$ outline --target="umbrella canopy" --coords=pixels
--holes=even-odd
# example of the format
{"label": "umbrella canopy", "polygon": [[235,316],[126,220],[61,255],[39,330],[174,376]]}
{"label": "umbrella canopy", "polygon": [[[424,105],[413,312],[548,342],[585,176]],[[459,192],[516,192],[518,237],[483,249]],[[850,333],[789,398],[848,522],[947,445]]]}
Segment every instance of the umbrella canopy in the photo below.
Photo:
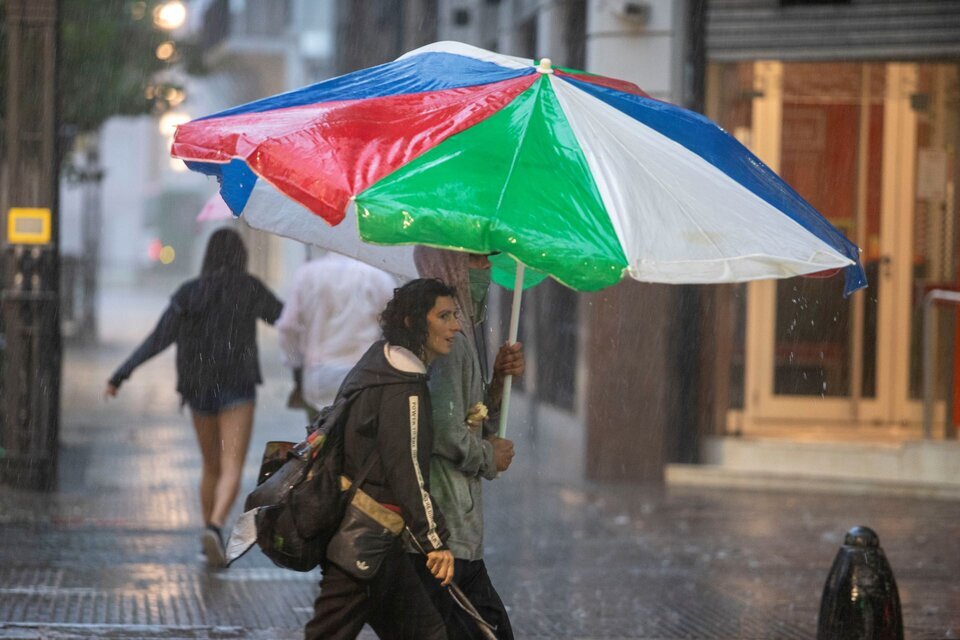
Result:
{"label": "umbrella canopy", "polygon": [[[576,289],[597,290],[629,276],[641,281],[671,283],[711,283],[787,277],[844,268],[847,294],[867,284],[856,247],[748,150],[705,117],[647,96],[631,83],[490,52],[459,43],[441,42],[410,52],[398,60],[228,110],[179,126],[171,154],[187,161],[192,169],[219,177],[224,202],[258,226],[316,244],[323,233],[346,219],[367,243],[390,245],[422,244],[483,253],[499,251]],[[283,218],[259,205],[267,192],[280,192],[305,210]]]}

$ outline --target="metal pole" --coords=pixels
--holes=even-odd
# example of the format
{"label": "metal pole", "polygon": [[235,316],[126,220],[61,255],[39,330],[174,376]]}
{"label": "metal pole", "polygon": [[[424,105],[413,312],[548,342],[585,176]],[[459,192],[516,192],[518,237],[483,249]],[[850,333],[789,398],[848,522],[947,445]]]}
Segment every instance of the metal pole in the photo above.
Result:
{"label": "metal pole", "polygon": [[[516,343],[518,334],[519,320],[524,277],[524,265],[518,261],[514,285],[508,341],[510,345]],[[499,429],[498,433],[501,438],[505,438],[510,398],[512,386],[512,375],[505,376],[500,410]]]}
{"label": "metal pole", "polygon": [[948,302],[954,304],[960,304],[960,292],[937,289],[929,291],[924,297],[923,308],[923,396],[924,400],[923,413],[923,429],[924,439],[932,439],[934,402],[935,354],[935,324],[936,318],[933,312],[936,302]]}
{"label": "metal pole", "polygon": [[[7,119],[6,144],[6,154],[7,188],[13,191],[20,182],[18,169],[20,145],[19,129],[20,121],[20,91],[21,87],[20,70],[22,7],[19,1],[9,0],[6,4],[6,15],[7,45],[6,49],[7,61],[6,114]],[[8,197],[3,204],[4,216],[11,205],[12,198]]]}
{"label": "metal pole", "polygon": [[[8,83],[3,87],[8,115],[2,210],[2,282],[0,286],[0,329],[3,335],[0,368],[0,482],[31,489],[52,489],[56,480],[59,425],[60,372],[58,214],[57,69],[58,0],[9,0],[4,4],[7,33]],[[45,240],[29,239],[14,233],[9,220],[11,208],[17,208],[19,217],[26,210],[45,212],[49,227]]]}

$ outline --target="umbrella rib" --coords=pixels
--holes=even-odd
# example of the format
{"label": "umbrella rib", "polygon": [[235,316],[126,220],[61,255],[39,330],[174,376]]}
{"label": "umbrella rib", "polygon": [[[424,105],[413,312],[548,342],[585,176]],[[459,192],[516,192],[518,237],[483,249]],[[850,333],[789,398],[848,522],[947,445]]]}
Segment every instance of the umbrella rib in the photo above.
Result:
{"label": "umbrella rib", "polygon": [[[784,258],[773,253],[754,252],[752,253],[746,253],[732,257],[710,258],[679,260],[658,260],[656,263],[666,265],[674,265],[688,263],[705,264],[747,259],[759,258],[777,260],[781,260]],[[841,268],[841,266],[848,266],[854,264],[852,260],[841,254],[836,254],[844,261],[843,265],[830,265],[816,262],[813,258],[818,254],[827,256],[836,260],[837,256],[818,250],[807,258],[790,258],[789,261],[799,264],[805,264],[816,267],[827,268]]]}
{"label": "umbrella rib", "polygon": [[[526,139],[534,109],[532,107],[530,115],[524,124],[522,133],[519,142],[516,146],[511,162],[504,180],[503,186],[498,197],[496,209],[497,213],[499,213],[505,194],[516,168],[520,154]],[[539,94],[540,89],[538,88],[537,98]]]}

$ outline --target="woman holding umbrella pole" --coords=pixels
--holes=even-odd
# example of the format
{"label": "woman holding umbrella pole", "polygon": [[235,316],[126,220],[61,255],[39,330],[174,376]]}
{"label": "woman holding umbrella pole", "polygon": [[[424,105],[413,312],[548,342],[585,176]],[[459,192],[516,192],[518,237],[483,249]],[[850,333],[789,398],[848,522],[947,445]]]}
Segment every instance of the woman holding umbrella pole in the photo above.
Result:
{"label": "woman holding umbrella pole", "polygon": [[262,383],[256,340],[256,323],[258,319],[274,324],[280,315],[283,305],[263,283],[246,271],[247,251],[239,234],[231,229],[220,229],[212,234],[207,245],[200,276],[185,283],[175,293],[154,330],[109,379],[104,395],[115,398],[120,387],[136,368],[175,342],[177,346],[177,390],[190,410],[203,462],[200,485],[200,499],[205,528],[201,536],[202,549],[210,566],[218,569],[226,565],[221,531],[236,498],[252,429],[257,384]]}

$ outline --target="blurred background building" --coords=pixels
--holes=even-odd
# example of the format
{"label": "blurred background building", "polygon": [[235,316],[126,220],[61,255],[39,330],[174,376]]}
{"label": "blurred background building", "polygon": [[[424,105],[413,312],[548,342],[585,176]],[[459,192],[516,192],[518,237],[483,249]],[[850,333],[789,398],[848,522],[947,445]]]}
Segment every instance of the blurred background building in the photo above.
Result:
{"label": "blurred background building", "polygon": [[957,450],[955,425],[960,419],[953,402],[960,399],[956,306],[939,310],[932,338],[936,343],[934,423],[936,442],[923,441],[923,297],[932,289],[958,289],[957,150],[960,139],[960,3],[945,1],[892,2],[888,1],[710,0],[706,25],[706,113],[745,143],[860,247],[871,288],[844,300],[839,278],[803,278],[730,287],[712,300],[713,361],[724,364],[702,388],[717,394],[711,430],[726,437],[705,439],[704,459],[729,469],[756,474],[817,474],[856,482],[866,479],[928,483],[955,481]]}
{"label": "blurred background building", "polygon": [[[205,73],[181,76],[184,99],[162,117],[112,118],[101,131],[97,160],[106,170],[98,196],[68,182],[63,186],[63,253],[85,259],[91,206],[111,222],[99,233],[99,272],[105,281],[137,281],[165,273],[192,274],[211,224],[195,220],[217,186],[171,162],[166,154],[172,125],[216,110],[388,60],[427,42],[450,39],[630,80],[656,98],[705,112],[754,151],[862,248],[871,288],[844,300],[840,278],[807,278],[719,287],[681,287],[625,283],[598,294],[580,295],[548,281],[526,296],[521,330],[530,365],[521,385],[521,410],[549,473],[604,480],[668,480],[675,482],[732,482],[804,477],[866,481],[958,482],[955,437],[959,324],[953,307],[939,313],[934,439],[923,440],[921,324],[923,295],[932,288],[958,288],[957,149],[960,138],[960,3],[948,0],[191,0],[183,32],[197,41]],[[254,270],[282,292],[291,271],[309,255],[302,245],[247,229]],[[504,329],[495,322],[491,345],[504,338]],[[506,305],[494,299],[493,318],[506,314]],[[161,249],[175,249],[174,261],[161,260]]]}

